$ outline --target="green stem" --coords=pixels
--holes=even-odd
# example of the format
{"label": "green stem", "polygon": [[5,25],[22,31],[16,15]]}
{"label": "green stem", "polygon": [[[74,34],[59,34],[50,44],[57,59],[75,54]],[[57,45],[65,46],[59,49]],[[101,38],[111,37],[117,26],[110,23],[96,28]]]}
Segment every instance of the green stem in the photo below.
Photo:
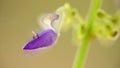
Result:
{"label": "green stem", "polygon": [[75,64],[74,68],[82,68],[86,54],[88,47],[89,42],[92,29],[92,25],[93,25],[96,14],[100,6],[100,4],[102,0],[93,0],[92,4],[91,5],[91,10],[89,14],[87,24],[88,22],[88,31],[86,32],[88,32],[83,40],[83,42],[82,46],[79,47],[81,48],[79,48],[77,53],[79,54],[76,55]]}

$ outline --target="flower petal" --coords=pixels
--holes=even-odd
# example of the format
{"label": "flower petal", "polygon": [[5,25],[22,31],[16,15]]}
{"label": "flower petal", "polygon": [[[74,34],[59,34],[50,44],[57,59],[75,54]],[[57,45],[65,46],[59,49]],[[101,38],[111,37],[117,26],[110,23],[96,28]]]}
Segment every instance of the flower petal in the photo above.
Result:
{"label": "flower petal", "polygon": [[55,30],[53,22],[54,22],[59,19],[59,15],[55,13],[49,13],[47,14],[46,14],[41,17],[40,17],[39,21],[40,27],[41,25],[43,29],[50,29]]}
{"label": "flower petal", "polygon": [[41,48],[52,46],[56,41],[57,37],[57,35],[53,30],[49,29],[49,30],[44,31],[39,34],[38,33],[38,37],[34,39],[33,39],[29,42],[27,43],[23,49],[26,50],[31,50]]}

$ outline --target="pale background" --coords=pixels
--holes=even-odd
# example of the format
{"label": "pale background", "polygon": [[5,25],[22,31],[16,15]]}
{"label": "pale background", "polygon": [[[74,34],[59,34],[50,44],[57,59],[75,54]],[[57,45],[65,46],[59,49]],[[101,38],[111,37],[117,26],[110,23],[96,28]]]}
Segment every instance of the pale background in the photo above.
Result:
{"label": "pale background", "polygon": [[[71,35],[71,31],[65,32],[67,33],[62,33],[62,34],[56,45],[52,48],[47,51],[38,53],[36,56],[26,56],[23,52],[22,48],[25,43],[30,39],[32,38],[32,36],[31,31],[39,28],[38,22],[37,20],[38,16],[44,13],[52,12],[62,5],[66,2],[69,2],[72,6],[76,8],[80,11],[81,15],[85,16],[89,7],[90,1],[92,0],[0,0],[0,68],[72,68],[73,61],[74,59],[77,48],[76,46],[75,46],[71,43],[72,39]],[[106,48],[97,44],[98,43],[93,43],[90,48],[88,54],[85,65],[85,68],[120,68],[120,45],[119,39],[114,45],[114,46],[110,48]],[[102,8],[109,12],[110,13],[114,13],[117,9],[115,5],[115,0],[103,0]]]}

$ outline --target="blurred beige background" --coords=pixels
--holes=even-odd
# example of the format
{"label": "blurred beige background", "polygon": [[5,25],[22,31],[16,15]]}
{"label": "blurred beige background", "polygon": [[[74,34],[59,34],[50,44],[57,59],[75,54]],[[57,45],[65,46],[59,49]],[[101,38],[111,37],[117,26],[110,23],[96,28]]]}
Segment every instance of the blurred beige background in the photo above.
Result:
{"label": "blurred beige background", "polygon": [[[37,20],[38,16],[44,13],[52,12],[62,5],[66,2],[69,2],[72,6],[73,7],[77,8],[80,11],[81,15],[85,16],[87,13],[88,8],[91,0],[0,0],[0,68],[72,68],[72,66],[75,55],[77,48],[76,46],[75,46],[71,43],[72,39],[71,34],[72,36],[71,31],[65,32],[67,33],[62,33],[62,34],[57,43],[54,47],[44,52],[41,52],[39,53],[35,56],[25,56],[25,55],[22,49],[23,45],[30,39],[32,38],[32,34],[31,31],[39,28],[38,22]],[[98,45],[98,43],[93,43],[90,47],[86,61],[85,66],[85,68],[120,68],[120,45],[119,47],[120,42],[118,40],[112,48],[106,48],[102,46]],[[109,12],[110,13],[114,13],[117,9],[115,5],[115,0],[103,0],[102,8]]]}

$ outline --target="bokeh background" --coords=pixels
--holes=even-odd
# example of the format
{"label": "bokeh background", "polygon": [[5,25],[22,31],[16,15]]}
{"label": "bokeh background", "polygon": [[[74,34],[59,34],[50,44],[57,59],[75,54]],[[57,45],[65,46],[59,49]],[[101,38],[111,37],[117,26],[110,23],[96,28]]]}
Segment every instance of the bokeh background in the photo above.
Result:
{"label": "bokeh background", "polygon": [[[44,13],[47,13],[55,11],[58,7],[62,6],[65,2],[69,2],[72,6],[78,9],[81,15],[85,17],[87,14],[89,7],[90,1],[92,0],[0,0],[0,68],[72,68],[72,66],[75,56],[77,49],[77,48],[72,42],[72,35],[71,30],[68,31],[64,33],[62,33],[57,43],[54,47],[49,49],[42,52],[40,52],[36,55],[30,56],[26,56],[23,51],[22,48],[25,43],[32,38],[32,34],[31,31],[39,29],[38,20],[37,20],[40,15]],[[87,56],[86,61],[84,65],[84,68],[120,68],[120,39],[118,39],[114,45],[113,47],[107,48],[104,47],[95,42],[91,45],[90,46],[89,51]],[[102,8],[108,12],[112,14],[118,9],[118,8],[115,3],[115,0],[103,0]]]}

